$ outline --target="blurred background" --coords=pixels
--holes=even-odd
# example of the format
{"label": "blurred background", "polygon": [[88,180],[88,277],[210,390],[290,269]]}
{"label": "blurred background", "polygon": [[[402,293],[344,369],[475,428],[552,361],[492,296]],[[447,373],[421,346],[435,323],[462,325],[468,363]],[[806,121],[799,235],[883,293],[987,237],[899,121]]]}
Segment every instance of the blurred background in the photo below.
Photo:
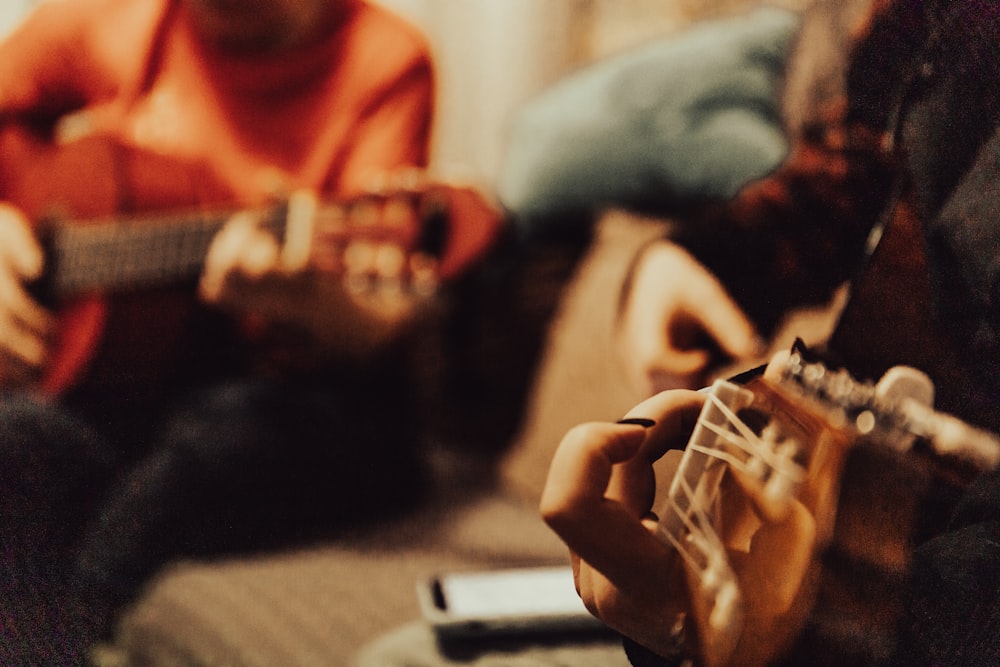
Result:
{"label": "blurred background", "polygon": [[[465,177],[488,187],[494,182],[503,154],[506,123],[512,110],[533,94],[580,65],[678,29],[697,19],[759,4],[759,0],[371,0],[401,14],[420,27],[430,39],[438,67],[440,97],[434,155],[435,171],[444,176]],[[7,33],[33,4],[46,0],[5,0],[0,5],[0,32]],[[804,6],[809,0],[776,0],[768,4],[793,7]]]}
{"label": "blurred background", "polygon": [[[520,425],[498,462],[490,458],[487,475],[464,461],[443,469],[459,473],[428,508],[401,508],[398,521],[312,549],[216,563],[185,562],[165,571],[121,625],[102,665],[240,664],[248,667],[305,664],[345,664],[360,648],[396,628],[420,619],[414,584],[446,569],[508,567],[565,562],[566,550],[538,517],[537,502],[553,449],[567,429],[582,420],[615,420],[640,398],[626,382],[614,354],[609,354],[620,286],[638,248],[663,232],[660,223],[612,218],[600,227],[579,264],[540,252],[504,294],[521,319],[504,319],[507,303],[493,293],[466,300],[485,304],[483,345],[469,347],[488,370],[518,375],[520,359],[535,360],[516,346],[542,347],[537,367],[529,368],[531,387],[516,394],[517,409],[524,402],[523,424],[520,411],[498,425],[501,437]],[[436,61],[439,94],[431,169],[440,177],[461,177],[494,193],[504,158],[509,122],[522,104],[562,77],[588,63],[678,31],[699,20],[756,6],[763,0],[372,0],[406,17],[427,35]],[[442,416],[459,429],[471,421],[480,435],[501,421],[485,413],[511,392],[504,383],[486,383],[492,393],[470,410],[454,410]],[[73,2],[79,0],[1,0],[0,36],[13,28],[32,5],[48,1]],[[766,0],[769,4],[800,10],[812,0]],[[455,438],[473,450],[483,447],[478,440]]]}

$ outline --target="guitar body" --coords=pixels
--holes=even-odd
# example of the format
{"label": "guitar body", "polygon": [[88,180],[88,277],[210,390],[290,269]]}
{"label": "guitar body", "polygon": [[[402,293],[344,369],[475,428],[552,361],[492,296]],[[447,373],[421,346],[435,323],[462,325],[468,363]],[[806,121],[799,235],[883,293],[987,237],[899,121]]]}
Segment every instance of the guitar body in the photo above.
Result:
{"label": "guitar body", "polygon": [[[47,256],[46,274],[36,287],[40,298],[56,310],[60,324],[48,374],[39,385],[43,392],[59,396],[86,378],[119,394],[138,395],[160,385],[181,367],[200,372],[212,359],[230,359],[235,324],[198,306],[194,290],[212,238],[239,209],[230,192],[209,168],[125,145],[112,138],[93,136],[62,146],[52,146],[23,131],[0,130],[0,198],[20,206],[34,222]],[[358,194],[344,201],[320,202],[308,195],[247,210],[264,230],[274,234],[282,245],[282,262],[295,250],[303,289],[324,289],[334,308],[350,302],[347,313],[363,310],[372,321],[387,321],[417,301],[432,296],[440,282],[456,280],[490,249],[503,228],[503,216],[475,187],[427,182],[408,172],[401,186]],[[334,316],[327,326],[348,338],[366,341],[354,321]],[[288,294],[280,294],[270,306],[288,301]]]}
{"label": "guitar body", "polygon": [[52,345],[50,361],[44,376],[40,381],[38,387],[45,395],[54,396],[62,394],[70,388],[86,371],[93,361],[107,324],[108,312],[108,304],[106,300],[98,296],[87,298],[80,298],[62,306],[58,315],[58,326],[55,339]]}
{"label": "guitar body", "polygon": [[[7,129],[0,140],[4,160],[0,174],[1,198],[18,206],[36,223],[36,231],[45,245],[46,227],[52,220],[70,220],[79,225],[92,224],[115,216],[217,205],[230,200],[226,191],[209,170],[133,147],[107,137],[94,136],[63,146],[53,146],[22,131]],[[112,383],[123,382],[126,386],[155,381],[172,365],[172,350],[178,346],[195,303],[190,286],[150,293],[110,295],[95,292],[58,300],[46,294],[44,278],[39,287],[41,298],[55,309],[58,323],[47,371],[37,387],[46,395],[60,395],[93,373]]]}
{"label": "guitar body", "polygon": [[896,451],[888,447],[862,446],[849,450],[842,473],[839,499],[833,537],[819,555],[819,578],[804,628],[787,655],[783,664],[823,667],[847,665],[888,665],[896,658],[898,632],[906,610],[906,590],[910,577],[914,548],[931,536],[945,529],[949,515],[964,485],[952,475],[943,474],[938,462],[920,453]]}

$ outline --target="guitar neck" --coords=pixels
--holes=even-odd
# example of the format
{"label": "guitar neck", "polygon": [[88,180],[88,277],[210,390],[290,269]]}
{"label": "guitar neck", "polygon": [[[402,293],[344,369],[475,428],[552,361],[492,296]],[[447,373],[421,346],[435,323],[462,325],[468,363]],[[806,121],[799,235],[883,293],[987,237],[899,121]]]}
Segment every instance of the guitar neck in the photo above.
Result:
{"label": "guitar neck", "polygon": [[[48,222],[43,230],[43,245],[46,251],[48,271],[39,288],[48,298],[61,299],[92,292],[111,293],[177,285],[194,281],[200,275],[211,241],[234,211],[195,211],[170,215],[82,222],[60,220]],[[281,216],[268,216],[266,227],[273,228]]]}
{"label": "guitar neck", "polygon": [[[52,302],[82,294],[109,294],[191,283],[199,278],[213,238],[235,213],[252,215],[260,229],[270,233],[283,244],[283,254],[302,256],[311,269],[326,275],[351,275],[368,281],[373,277],[398,285],[401,278],[419,292],[433,290],[437,280],[457,274],[495,237],[501,217],[474,189],[439,185],[363,194],[337,201],[316,201],[309,197],[293,196],[275,205],[240,211],[236,209],[206,209],[93,220],[51,219],[41,222],[39,233],[46,256],[47,273],[34,289],[40,299]],[[454,216],[462,216],[465,233],[461,242],[449,247]],[[381,262],[375,262],[374,251],[388,248],[398,251],[382,253]],[[390,265],[401,255],[404,263]]]}

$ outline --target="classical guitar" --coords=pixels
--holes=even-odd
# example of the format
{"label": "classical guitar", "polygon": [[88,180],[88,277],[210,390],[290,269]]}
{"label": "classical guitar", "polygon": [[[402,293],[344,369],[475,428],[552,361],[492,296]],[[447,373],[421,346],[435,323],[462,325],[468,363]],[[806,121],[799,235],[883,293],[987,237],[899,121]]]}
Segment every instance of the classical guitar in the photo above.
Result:
{"label": "classical guitar", "polygon": [[[807,634],[811,653],[826,645],[830,663],[866,664],[887,658],[899,609],[895,591],[904,582],[912,544],[937,527],[938,505],[974,473],[1000,466],[1000,439],[930,406],[934,394],[926,376],[911,368],[895,367],[875,383],[859,381],[843,370],[830,368],[798,346],[784,361],[743,385],[720,379],[713,386],[684,453],[663,508],[657,534],[682,558],[689,585],[692,615],[698,616],[700,632],[687,637],[689,651],[704,665],[762,665],[790,655]],[[752,554],[761,515],[773,522],[785,521],[794,512],[802,512],[806,537],[751,581],[737,575],[732,554]],[[754,499],[752,511],[728,503],[722,498],[729,483]],[[676,630],[680,639],[690,619],[681,618]],[[744,586],[764,587],[748,593]]]}
{"label": "classical guitar", "polygon": [[[937,336],[925,301],[926,284],[918,233],[906,215],[886,233],[827,346],[814,352],[798,344],[789,357],[760,372],[715,382],[665,497],[656,502],[659,538],[671,546],[686,575],[689,608],[672,630],[679,647],[699,665],[807,664],[811,665],[884,664],[893,658],[898,621],[904,616],[903,597],[915,545],[944,530],[955,502],[975,475],[1000,468],[1000,440],[991,432],[959,419],[940,405],[982,415],[991,408],[969,400],[961,390],[970,386],[954,351]],[[760,533],[764,519],[790,527],[786,545]]]}
{"label": "classical guitar", "polygon": [[[454,280],[492,244],[502,224],[498,211],[479,190],[471,186],[429,181],[417,172],[408,172],[390,187],[364,192],[339,201],[320,201],[298,193],[257,208],[243,209],[229,205],[224,191],[203,171],[96,137],[50,153],[29,151],[31,169],[2,179],[2,197],[23,207],[33,218],[47,258],[45,276],[33,287],[40,298],[57,309],[60,323],[51,362],[40,387],[46,393],[59,395],[85,375],[110,325],[109,313],[120,303],[126,310],[135,296],[179,291],[190,297],[214,235],[236,214],[249,215],[281,241],[284,255],[318,275],[342,282],[346,292],[362,298],[374,292],[402,292],[419,299],[432,295],[442,281]],[[138,344],[154,349],[167,330],[182,327],[183,316],[142,307],[140,317],[164,318]]]}

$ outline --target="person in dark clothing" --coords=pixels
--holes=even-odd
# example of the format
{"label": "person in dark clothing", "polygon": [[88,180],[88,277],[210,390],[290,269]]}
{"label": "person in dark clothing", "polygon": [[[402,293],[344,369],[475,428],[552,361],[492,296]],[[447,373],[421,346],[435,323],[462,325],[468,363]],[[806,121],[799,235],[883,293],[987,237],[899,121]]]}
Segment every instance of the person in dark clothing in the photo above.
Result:
{"label": "person in dark clothing", "polygon": [[[636,341],[653,341],[633,357],[636,375],[650,380],[651,389],[697,383],[721,349],[733,356],[767,334],[792,306],[824,300],[839,284],[853,279],[853,294],[828,350],[832,358],[859,376],[874,379],[891,365],[906,364],[924,370],[935,383],[937,407],[989,432],[1000,430],[1000,261],[1000,224],[996,183],[1000,173],[1000,56],[1000,6],[980,0],[909,2],[870,2],[862,21],[848,29],[842,92],[798,127],[788,159],[770,176],[748,184],[738,196],[678,220],[671,237],[648,247],[636,261],[620,324],[626,354]],[[634,665],[677,664],[687,658],[678,644],[674,621],[688,610],[683,583],[671,573],[665,551],[642,522],[651,501],[641,490],[624,488],[618,475],[637,474],[668,441],[683,437],[698,398],[683,392],[666,392],[635,408],[630,415],[655,420],[656,426],[588,424],[568,434],[555,457],[541,512],[578,557],[575,576],[583,598],[603,620],[624,633]],[[986,470],[964,488],[945,527],[916,544],[900,604],[902,614],[886,644],[866,653],[854,645],[841,647],[858,664],[994,664],[1000,657],[1000,594],[996,585],[1000,566],[1000,473]],[[812,665],[831,659],[805,640],[786,659]],[[811,12],[814,21],[839,17],[857,3],[820,2]],[[886,271],[874,263],[900,247],[906,250]],[[748,664],[739,653],[725,657],[724,664]],[[769,552],[775,568],[782,564],[781,550]],[[845,639],[862,644],[863,632]]]}

